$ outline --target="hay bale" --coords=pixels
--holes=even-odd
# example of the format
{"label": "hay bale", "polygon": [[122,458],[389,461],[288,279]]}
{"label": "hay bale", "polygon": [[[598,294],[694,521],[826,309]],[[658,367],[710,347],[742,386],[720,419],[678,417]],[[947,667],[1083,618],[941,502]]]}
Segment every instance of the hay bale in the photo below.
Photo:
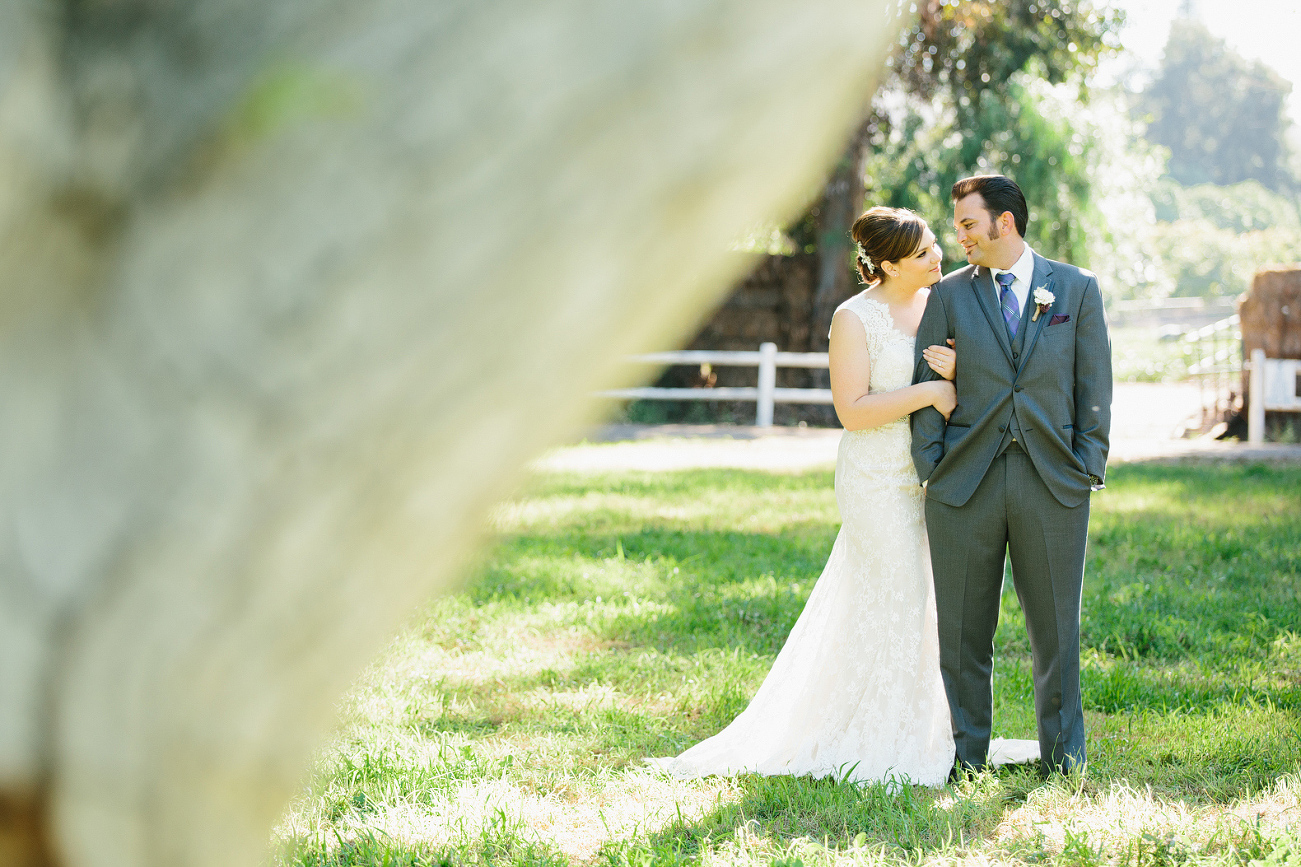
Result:
{"label": "hay bale", "polygon": [[[1251,289],[1240,298],[1238,306],[1242,336],[1244,359],[1249,360],[1254,349],[1263,349],[1268,359],[1301,359],[1301,268],[1280,268],[1260,271],[1254,276]],[[1266,435],[1270,436],[1295,420],[1293,413],[1271,411],[1265,414]],[[1252,399],[1250,392],[1250,370],[1243,368],[1241,391],[1243,398],[1241,417],[1245,418]],[[1245,436],[1245,426],[1239,423],[1238,427],[1244,430],[1239,436]]]}
{"label": "hay bale", "polygon": [[1250,290],[1239,301],[1238,310],[1241,321],[1244,357],[1249,358],[1254,349],[1263,348],[1268,358],[1301,359],[1301,269],[1289,268],[1264,270],[1255,275]]}

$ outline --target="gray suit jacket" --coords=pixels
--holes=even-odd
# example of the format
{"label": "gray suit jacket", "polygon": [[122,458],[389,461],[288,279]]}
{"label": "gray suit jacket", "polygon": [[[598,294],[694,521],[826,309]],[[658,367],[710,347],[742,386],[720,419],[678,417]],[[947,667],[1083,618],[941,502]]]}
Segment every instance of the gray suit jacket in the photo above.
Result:
{"label": "gray suit jacket", "polygon": [[[933,289],[919,327],[914,383],[939,378],[920,356],[923,348],[954,338],[958,355],[956,385],[958,404],[947,423],[933,406],[912,414],[912,453],[920,480],[927,482],[927,496],[954,507],[965,504],[1002,448],[1014,418],[1021,431],[1022,444],[1052,495],[1065,506],[1079,505],[1089,497],[1091,474],[1103,479],[1108,450],[1112,386],[1111,351],[1099,288],[1093,273],[1036,255],[1031,290],[1020,328],[1023,332],[1019,357],[1015,358],[989,269],[970,265],[946,276]],[[1045,288],[1056,296],[1051,308],[1032,322],[1034,289]]]}

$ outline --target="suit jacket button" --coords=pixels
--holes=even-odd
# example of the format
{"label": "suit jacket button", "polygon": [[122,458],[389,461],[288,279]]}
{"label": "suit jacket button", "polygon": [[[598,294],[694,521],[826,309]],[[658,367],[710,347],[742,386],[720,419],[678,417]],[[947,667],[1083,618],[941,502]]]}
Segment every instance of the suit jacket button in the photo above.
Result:
{"label": "suit jacket button", "polygon": [[1013,359],[1015,360],[1019,358],[1019,352],[1014,351],[1012,354]]}
{"label": "suit jacket button", "polygon": [[1023,391],[1023,387],[1022,386],[1018,386],[1013,390],[1018,393],[1019,393]]}
{"label": "suit jacket button", "polygon": [[1002,433],[1006,431],[1006,427],[1001,425],[998,429],[999,432]]}

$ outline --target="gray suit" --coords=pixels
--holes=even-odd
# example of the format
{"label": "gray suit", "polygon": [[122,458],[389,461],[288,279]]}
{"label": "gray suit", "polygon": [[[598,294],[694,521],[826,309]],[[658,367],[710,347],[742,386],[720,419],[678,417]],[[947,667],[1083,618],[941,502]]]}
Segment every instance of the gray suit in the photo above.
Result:
{"label": "gray suit", "polygon": [[[926,347],[954,337],[958,354],[957,407],[947,422],[932,406],[912,414],[912,451],[919,478],[927,483],[926,514],[935,584],[942,672],[952,714],[958,761],[977,770],[985,764],[990,734],[992,641],[997,624],[1005,557],[1010,558],[1014,585],[1025,614],[1033,661],[1036,718],[1045,769],[1069,767],[1085,760],[1085,740],[1079,682],[1079,620],[1091,476],[1105,477],[1112,390],[1110,346],[1098,284],[1092,273],[1035,255],[1031,289],[1015,340],[1009,337],[989,270],[971,265],[945,277],[933,290],[918,330],[915,382],[938,378],[919,354]],[[1034,321],[1033,290],[1044,287],[1056,296],[1053,305]]]}

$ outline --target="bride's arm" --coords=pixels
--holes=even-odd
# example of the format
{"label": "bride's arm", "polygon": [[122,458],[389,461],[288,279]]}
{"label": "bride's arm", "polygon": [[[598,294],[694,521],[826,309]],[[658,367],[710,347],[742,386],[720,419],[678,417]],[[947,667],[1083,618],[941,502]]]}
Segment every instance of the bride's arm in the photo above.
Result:
{"label": "bride's arm", "polygon": [[863,430],[877,427],[907,416],[921,407],[933,406],[947,417],[957,400],[951,383],[942,379],[925,382],[878,394],[869,394],[871,367],[864,328],[860,320],[851,311],[843,310],[833,316],[829,351],[831,388],[836,414],[846,430]]}

